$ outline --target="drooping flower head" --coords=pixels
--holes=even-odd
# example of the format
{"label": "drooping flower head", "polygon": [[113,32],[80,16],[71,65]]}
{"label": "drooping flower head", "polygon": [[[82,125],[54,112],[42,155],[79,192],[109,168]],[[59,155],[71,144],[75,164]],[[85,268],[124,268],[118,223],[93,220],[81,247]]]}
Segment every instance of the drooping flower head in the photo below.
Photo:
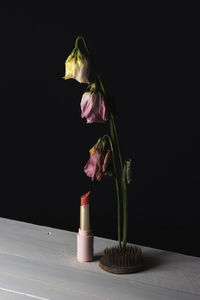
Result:
{"label": "drooping flower head", "polygon": [[63,79],[74,79],[81,83],[88,83],[89,85],[90,67],[90,63],[88,57],[81,52],[79,48],[74,48],[71,54],[70,54],[65,62],[65,77],[64,75]]}
{"label": "drooping flower head", "polygon": [[93,182],[96,178],[97,181],[100,181],[109,164],[111,156],[111,154],[110,150],[105,151],[105,140],[102,138],[100,138],[94,146],[90,149],[89,154],[90,152],[90,157],[84,168],[84,171],[88,177],[90,177]]}
{"label": "drooping flower head", "polygon": [[100,89],[98,88],[96,83],[92,83],[89,87],[89,89],[83,94],[80,105],[81,107],[81,117],[87,119],[87,123],[94,123],[94,122],[98,123],[102,123],[107,121],[108,119],[108,111],[105,99],[105,97]]}

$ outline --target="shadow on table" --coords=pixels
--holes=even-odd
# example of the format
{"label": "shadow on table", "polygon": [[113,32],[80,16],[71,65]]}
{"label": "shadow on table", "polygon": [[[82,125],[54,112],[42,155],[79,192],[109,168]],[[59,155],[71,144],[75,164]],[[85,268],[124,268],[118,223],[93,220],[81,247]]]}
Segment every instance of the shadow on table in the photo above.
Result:
{"label": "shadow on table", "polygon": [[95,254],[93,258],[93,261],[99,261],[100,259],[103,255],[103,250],[102,252],[96,253]]}
{"label": "shadow on table", "polygon": [[155,252],[157,253],[152,252],[148,253],[144,253],[143,258],[143,264],[144,266],[143,271],[155,268],[166,263],[166,261],[167,260],[163,259],[163,254],[164,256],[168,255],[167,251],[164,255],[163,251],[159,252]]}

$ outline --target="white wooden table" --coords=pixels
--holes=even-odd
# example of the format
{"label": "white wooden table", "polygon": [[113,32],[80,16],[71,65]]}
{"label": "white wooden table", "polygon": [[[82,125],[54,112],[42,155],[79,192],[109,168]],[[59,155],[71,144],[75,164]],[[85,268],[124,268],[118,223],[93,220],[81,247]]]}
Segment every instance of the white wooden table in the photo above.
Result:
{"label": "white wooden table", "polygon": [[132,299],[163,300],[174,299],[187,300],[200,299],[200,258],[144,247],[142,249],[149,267],[144,271],[136,274],[118,275],[108,273],[99,268],[98,263],[98,258],[102,254],[105,247],[116,244],[116,242],[111,240],[95,237],[94,242],[95,261],[88,263],[79,263],[76,259],[76,233],[5,219],[0,217],[0,300],[69,300],[77,299],[82,300],[108,299],[123,300]]}

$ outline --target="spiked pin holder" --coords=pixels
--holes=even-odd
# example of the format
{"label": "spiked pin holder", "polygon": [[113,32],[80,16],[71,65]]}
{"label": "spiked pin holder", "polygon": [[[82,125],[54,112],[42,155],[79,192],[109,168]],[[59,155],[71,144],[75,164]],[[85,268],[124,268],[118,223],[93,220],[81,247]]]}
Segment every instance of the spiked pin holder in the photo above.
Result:
{"label": "spiked pin holder", "polygon": [[115,246],[116,247],[107,248],[104,250],[104,254],[100,259],[99,266],[104,270],[108,272],[118,274],[122,274],[135,273],[141,271],[143,268],[142,251],[140,247],[136,246],[126,246],[125,250],[120,252],[119,247]]}

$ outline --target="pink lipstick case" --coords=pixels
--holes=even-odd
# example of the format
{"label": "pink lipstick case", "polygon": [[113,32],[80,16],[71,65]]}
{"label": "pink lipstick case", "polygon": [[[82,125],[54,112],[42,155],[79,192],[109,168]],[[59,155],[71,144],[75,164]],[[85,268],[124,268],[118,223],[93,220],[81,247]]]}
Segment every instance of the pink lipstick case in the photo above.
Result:
{"label": "pink lipstick case", "polygon": [[93,246],[94,238],[92,232],[90,228],[90,191],[81,197],[80,218],[80,226],[79,231],[77,235],[77,257],[78,261],[83,262],[93,261]]}
{"label": "pink lipstick case", "polygon": [[79,231],[77,235],[77,259],[81,262],[85,262],[92,261],[93,259],[93,235],[91,231],[89,230],[86,231],[84,230],[79,229]]}

